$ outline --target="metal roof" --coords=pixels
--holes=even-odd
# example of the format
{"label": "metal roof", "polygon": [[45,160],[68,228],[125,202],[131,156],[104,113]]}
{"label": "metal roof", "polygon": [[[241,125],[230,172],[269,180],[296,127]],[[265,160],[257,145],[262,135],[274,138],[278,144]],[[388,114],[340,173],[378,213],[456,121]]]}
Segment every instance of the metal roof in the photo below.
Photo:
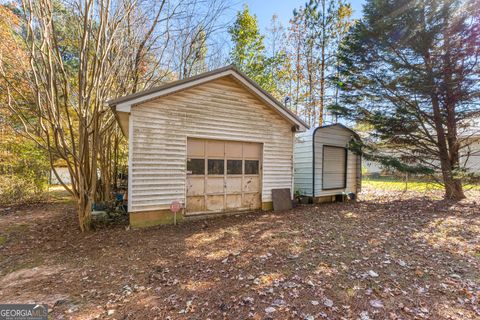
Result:
{"label": "metal roof", "polygon": [[319,130],[331,127],[335,127],[336,126],[344,129],[351,132],[357,139],[361,140],[361,139],[357,132],[356,132],[352,129],[340,123],[333,123],[335,124],[331,124],[318,127],[314,129],[313,128],[312,134],[315,135],[316,131]]}

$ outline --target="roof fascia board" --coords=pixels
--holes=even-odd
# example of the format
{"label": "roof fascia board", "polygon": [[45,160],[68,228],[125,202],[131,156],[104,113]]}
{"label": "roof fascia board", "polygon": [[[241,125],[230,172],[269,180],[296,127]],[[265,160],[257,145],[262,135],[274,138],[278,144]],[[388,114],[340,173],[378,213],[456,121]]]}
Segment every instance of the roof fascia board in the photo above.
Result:
{"label": "roof fascia board", "polygon": [[130,113],[131,109],[131,105],[132,104],[124,102],[126,103],[121,103],[115,106],[115,111],[120,112],[125,112]]}

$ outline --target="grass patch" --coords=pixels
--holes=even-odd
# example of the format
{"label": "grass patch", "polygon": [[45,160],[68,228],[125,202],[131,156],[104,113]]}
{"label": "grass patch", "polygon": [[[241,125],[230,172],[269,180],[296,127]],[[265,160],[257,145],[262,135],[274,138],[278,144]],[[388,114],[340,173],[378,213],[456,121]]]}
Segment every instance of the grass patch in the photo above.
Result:
{"label": "grass patch", "polygon": [[403,191],[403,190],[424,192],[427,191],[438,190],[442,190],[443,188],[441,185],[434,183],[429,182],[413,181],[408,182],[396,180],[383,180],[377,179],[373,180],[369,179],[366,179],[362,181],[363,186],[373,189],[382,190]]}
{"label": "grass patch", "polygon": [[75,202],[70,193],[61,186],[57,185],[53,185],[49,187],[48,196],[51,201],[58,203],[70,204],[74,204]]}
{"label": "grass patch", "polygon": [[6,243],[6,239],[7,240],[5,236],[0,236],[0,246],[1,246]]}
{"label": "grass patch", "polygon": [[[379,177],[363,177],[362,185],[370,189],[382,190],[395,191],[411,191],[422,192],[442,190],[445,188],[441,185],[432,181],[424,181],[416,179],[410,179],[406,181],[396,177],[388,177],[383,176]],[[480,190],[480,185],[464,185],[464,190]]]}

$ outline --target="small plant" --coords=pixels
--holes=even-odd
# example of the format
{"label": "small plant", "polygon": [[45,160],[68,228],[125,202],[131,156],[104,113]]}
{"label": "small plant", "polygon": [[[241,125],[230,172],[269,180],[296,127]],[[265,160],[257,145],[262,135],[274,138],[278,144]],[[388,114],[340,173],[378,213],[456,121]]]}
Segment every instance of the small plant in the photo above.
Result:
{"label": "small plant", "polygon": [[301,196],[300,190],[298,189],[297,188],[294,192],[294,197],[297,199],[299,199]]}

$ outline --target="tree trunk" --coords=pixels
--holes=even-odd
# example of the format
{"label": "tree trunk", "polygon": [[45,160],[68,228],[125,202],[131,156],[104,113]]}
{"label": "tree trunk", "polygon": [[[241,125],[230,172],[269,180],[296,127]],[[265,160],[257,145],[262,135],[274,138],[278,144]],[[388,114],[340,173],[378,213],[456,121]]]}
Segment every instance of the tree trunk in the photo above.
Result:
{"label": "tree trunk", "polygon": [[91,230],[92,224],[92,217],[91,212],[92,214],[91,206],[92,208],[92,202],[90,198],[86,195],[80,195],[80,196],[77,203],[77,212],[79,224],[81,231],[83,232]]}
{"label": "tree trunk", "polygon": [[[450,43],[450,35],[447,29],[444,33],[444,38],[445,54],[443,55],[444,69],[443,75],[444,77],[444,84],[446,96],[444,101],[446,113],[446,128],[447,126],[446,139],[448,144],[449,158],[449,171],[447,177],[444,176],[445,190],[445,197],[448,199],[460,200],[465,198],[463,190],[462,181],[454,176],[454,170],[459,168],[460,159],[459,154],[459,144],[457,132],[457,126],[455,102],[454,82],[452,78],[452,73],[455,67],[450,55],[452,51]],[[449,10],[448,6],[444,6],[444,10]]]}
{"label": "tree trunk", "polygon": [[[445,114],[440,107],[440,100],[436,92],[431,92],[431,98],[433,114],[433,122],[437,137],[437,144],[441,170],[445,190],[444,199],[460,200],[465,198],[461,180],[454,177],[454,173],[453,171],[458,162],[458,152],[454,152],[452,157],[450,153],[447,139],[452,137],[452,131],[451,127],[448,136],[446,130],[445,132],[444,123],[449,122],[444,120]],[[430,53],[427,51],[424,56],[429,77],[429,84],[433,89],[435,86],[433,71],[431,65],[431,60]],[[451,114],[446,116],[451,122]],[[450,124],[447,123],[447,129]]]}
{"label": "tree trunk", "polygon": [[322,46],[321,53],[322,56],[321,61],[321,65],[320,86],[320,96],[319,111],[318,120],[319,126],[322,126],[324,121],[323,117],[324,113],[324,105],[325,85],[325,50],[324,46]]}
{"label": "tree trunk", "polygon": [[455,163],[458,163],[458,154],[456,155],[457,159],[452,161],[450,157],[447,145],[447,141],[445,131],[442,124],[440,110],[438,106],[438,100],[435,95],[432,100],[433,104],[434,116],[434,122],[437,133],[437,137],[438,141],[437,144],[439,151],[440,162],[445,190],[445,198],[453,200],[460,200],[465,198],[463,190],[462,183],[460,179],[454,177],[454,169]]}
{"label": "tree trunk", "polygon": [[447,199],[454,200],[460,200],[466,198],[461,181],[450,176],[444,176],[445,192],[445,196],[443,196]]}
{"label": "tree trunk", "polygon": [[324,121],[323,117],[324,115],[324,109],[325,87],[325,69],[326,63],[325,59],[326,39],[326,23],[325,18],[326,20],[325,14],[326,10],[325,5],[325,1],[322,1],[322,28],[321,51],[321,55],[320,78],[320,96],[319,113],[318,120],[319,126],[322,126]]}

